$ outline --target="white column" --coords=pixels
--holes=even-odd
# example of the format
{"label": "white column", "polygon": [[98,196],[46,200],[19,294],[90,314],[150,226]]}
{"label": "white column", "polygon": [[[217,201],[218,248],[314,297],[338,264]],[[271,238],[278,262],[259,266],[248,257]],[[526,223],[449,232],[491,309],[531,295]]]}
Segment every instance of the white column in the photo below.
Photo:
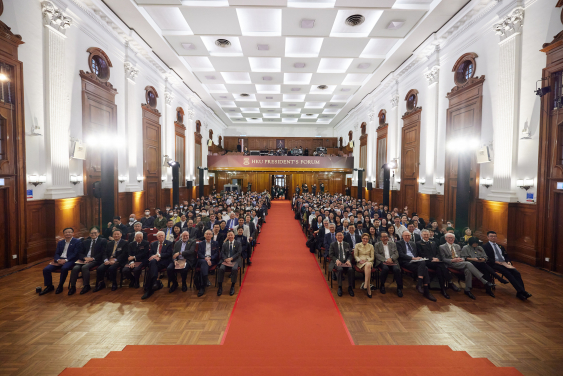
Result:
{"label": "white column", "polygon": [[498,86],[497,91],[499,99],[496,104],[496,113],[493,138],[494,162],[493,186],[487,198],[494,201],[517,202],[517,195],[514,190],[515,186],[517,157],[517,138],[519,118],[519,82],[521,66],[521,31],[524,14],[522,8],[518,7],[510,12],[502,21],[494,26],[496,34],[500,36],[498,70]]}
{"label": "white column", "polygon": [[44,28],[43,49],[44,56],[45,96],[45,123],[46,127],[45,138],[45,143],[47,159],[47,186],[45,194],[45,199],[56,199],[72,197],[76,196],[75,190],[71,188],[69,168],[70,155],[69,150],[69,133],[70,119],[69,98],[70,92],[66,80],[66,31],[72,24],[73,20],[65,15],[49,1],[41,2],[42,8]]}
{"label": "white column", "polygon": [[[171,85],[167,79],[166,81],[167,88],[164,93],[165,104],[163,117],[164,123],[162,126],[162,146],[163,154],[168,156],[173,160],[175,160],[175,130],[174,119],[175,111],[172,107],[172,103],[174,99],[174,95],[171,89]],[[172,169],[167,167],[163,167],[163,177],[167,178],[162,184],[162,188],[172,188]],[[185,168],[183,161],[179,161],[181,168]]]}
{"label": "white column", "polygon": [[[389,121],[388,130],[387,162],[389,162],[393,159],[396,158],[398,162],[395,172],[395,178],[391,180],[391,190],[399,190],[401,184],[396,182],[396,179],[401,177],[400,173],[401,169],[400,167],[402,162],[401,159],[401,132],[402,124],[399,107],[399,102],[400,98],[398,92],[398,80],[395,83],[395,90],[390,99],[391,108],[394,119],[394,123]],[[394,141],[389,137],[393,134]]]}
{"label": "white column", "polygon": [[195,128],[195,113],[193,108],[188,108],[186,112],[186,120],[187,118],[186,130],[187,134],[186,135],[186,178],[193,181],[198,177],[194,175],[195,157],[195,140],[194,136]]}
{"label": "white column", "polygon": [[376,176],[376,172],[374,167],[376,163],[375,159],[377,154],[376,153],[376,149],[377,131],[378,123],[375,119],[379,119],[374,111],[374,105],[370,103],[369,108],[369,114],[368,112],[369,120],[366,132],[368,135],[367,152],[367,156],[365,177],[370,179],[370,183],[374,181]]}
{"label": "white column", "polygon": [[[427,100],[427,105],[428,111],[424,111],[426,120],[424,124],[425,141],[424,145],[425,159],[425,171],[421,172],[421,176],[425,176],[426,183],[420,186],[420,193],[433,194],[439,193],[436,189],[436,184],[434,180],[436,176],[436,158],[438,119],[438,108],[439,100],[438,95],[439,65],[433,65],[425,74],[428,83]],[[436,58],[435,62],[439,61]]]}
{"label": "white column", "polygon": [[[128,178],[125,183],[127,192],[134,192],[142,190],[142,186],[137,182],[138,168],[138,145],[141,141],[142,129],[142,123],[139,117],[140,111],[135,95],[136,86],[135,81],[139,71],[134,64],[128,57],[124,64],[125,76],[126,80],[124,93],[125,99],[125,115],[126,129]],[[130,48],[126,45],[127,56],[131,52]]]}

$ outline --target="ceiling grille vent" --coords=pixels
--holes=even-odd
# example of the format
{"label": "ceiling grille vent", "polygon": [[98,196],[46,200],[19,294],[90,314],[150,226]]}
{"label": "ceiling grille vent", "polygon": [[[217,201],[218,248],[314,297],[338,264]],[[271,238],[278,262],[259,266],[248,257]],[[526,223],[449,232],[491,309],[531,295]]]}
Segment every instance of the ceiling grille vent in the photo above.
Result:
{"label": "ceiling grille vent", "polygon": [[350,26],[357,26],[361,24],[365,21],[365,17],[359,14],[349,16],[346,20],[345,23]]}
{"label": "ceiling grille vent", "polygon": [[328,86],[326,85],[320,85],[316,87],[319,88],[317,89],[324,90],[328,88]]}
{"label": "ceiling grille vent", "polygon": [[229,47],[231,44],[231,42],[229,40],[225,39],[217,39],[215,42],[216,45],[223,48]]}

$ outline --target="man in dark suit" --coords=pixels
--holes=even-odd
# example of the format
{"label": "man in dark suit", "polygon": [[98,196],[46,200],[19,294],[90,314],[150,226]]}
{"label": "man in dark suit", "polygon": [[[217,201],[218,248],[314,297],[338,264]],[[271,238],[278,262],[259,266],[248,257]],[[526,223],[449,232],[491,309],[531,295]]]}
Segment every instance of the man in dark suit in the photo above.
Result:
{"label": "man in dark suit", "polygon": [[393,271],[397,285],[397,294],[399,297],[403,297],[402,291],[403,287],[401,269],[398,262],[399,254],[396,246],[394,242],[389,242],[389,235],[385,232],[381,232],[381,241],[375,244],[374,249],[374,254],[375,260],[379,261],[379,267],[381,271],[380,282],[380,293],[386,294],[385,283],[390,269]]}
{"label": "man in dark suit", "polygon": [[43,295],[54,290],[54,287],[52,283],[52,273],[57,270],[60,270],[60,278],[58,286],[55,293],[58,294],[62,292],[69,271],[73,268],[78,255],[79,249],[81,249],[81,241],[73,237],[74,236],[74,232],[73,228],[64,228],[63,233],[64,239],[58,242],[54,258],[43,270],[44,282],[45,288],[41,291],[40,295]]}
{"label": "man in dark suit", "polygon": [[533,296],[526,291],[520,272],[515,268],[514,268],[504,247],[497,243],[497,234],[493,231],[489,231],[487,235],[489,242],[484,244],[483,248],[488,258],[487,263],[496,271],[500,272],[513,286],[516,290],[517,294],[515,295],[522,300],[526,300]]}
{"label": "man in dark suit", "polygon": [[412,221],[408,223],[407,229],[411,234],[411,239],[416,243],[422,240],[421,237],[421,236],[414,232],[415,230],[415,226],[413,222]]}
{"label": "man in dark suit", "polygon": [[113,219],[113,223],[111,222],[108,223],[103,235],[106,239],[111,240],[109,241],[113,240],[112,235],[113,231],[115,228],[119,229],[122,233],[122,234],[126,232],[128,227],[124,225],[121,221],[121,217],[116,215]]}
{"label": "man in dark suit", "polygon": [[248,226],[250,236],[247,237],[248,247],[246,254],[246,262],[249,266],[252,264],[250,260],[257,232],[255,223],[252,221],[250,215],[246,215],[245,218],[245,225]]}
{"label": "man in dark suit", "polygon": [[142,270],[148,263],[149,248],[150,248],[149,242],[143,239],[143,234],[139,232],[135,234],[135,238],[133,242],[129,243],[128,250],[127,264],[122,269],[123,277],[130,280],[129,288],[139,288],[139,278]]}
{"label": "man in dark suit", "polygon": [[143,300],[148,298],[154,293],[154,285],[157,285],[157,289],[161,289],[163,287],[161,282],[158,279],[159,272],[160,270],[168,267],[172,259],[173,249],[173,242],[165,239],[165,234],[162,230],[156,233],[157,240],[150,244],[150,252],[148,262],[148,269],[147,271],[148,275],[147,282],[144,287],[145,291],[144,295],[142,297]]}
{"label": "man in dark suit", "polygon": [[[223,244],[221,252],[221,259],[219,262],[218,279],[218,286],[217,296],[222,296],[222,285],[224,278],[225,271],[231,271],[231,281],[230,296],[234,295],[235,291],[235,286],[237,279],[237,273],[239,265],[239,260],[242,252],[241,245],[238,241],[235,241],[235,236],[233,231],[228,231],[227,238]],[[226,266],[222,263],[229,263],[233,266]],[[242,232],[242,228],[238,229]]]}
{"label": "man in dark suit", "polygon": [[324,238],[324,246],[325,250],[323,256],[326,257],[329,255],[329,251],[330,247],[331,244],[336,241],[335,224],[332,223],[328,225],[329,231],[330,232],[325,233]]}
{"label": "man in dark suit", "polygon": [[243,233],[244,229],[240,226],[236,228],[237,233],[234,237],[235,241],[239,242],[241,246],[241,255],[242,259],[246,259],[249,260],[250,258],[249,254],[250,252],[250,246],[247,240],[247,238]]}
{"label": "man in dark suit", "polygon": [[342,296],[342,273],[346,270],[349,284],[348,291],[350,296],[354,296],[353,286],[354,284],[354,272],[352,265],[353,254],[348,243],[343,241],[344,238],[341,232],[336,235],[336,241],[330,244],[329,253],[331,260],[329,267],[330,272],[336,268],[336,273],[338,284],[338,290],[337,292],[338,296]]}
{"label": "man in dark suit", "polygon": [[103,255],[102,263],[96,271],[96,284],[93,292],[98,292],[106,287],[104,279],[107,272],[109,274],[109,278],[112,282],[112,291],[117,290],[117,280],[116,282],[117,271],[119,267],[125,265],[128,253],[128,242],[123,239],[121,231],[115,227],[112,234],[113,240],[108,243]]}
{"label": "man in dark suit", "polygon": [[197,295],[200,297],[205,293],[205,288],[208,282],[208,276],[209,268],[215,265],[217,265],[220,260],[220,248],[217,242],[212,240],[212,234],[211,230],[206,230],[204,236],[205,240],[200,242],[198,246],[198,266],[202,275],[203,282],[201,287]]}
{"label": "man in dark suit", "polygon": [[154,226],[154,224],[155,218],[150,215],[151,213],[149,208],[146,208],[144,212],[144,217],[140,219],[140,221],[142,224],[142,228],[153,228]]}
{"label": "man in dark suit", "polygon": [[320,187],[320,193],[323,194],[324,194],[325,187],[323,182],[322,184],[321,182]]}
{"label": "man in dark suit", "polygon": [[212,239],[212,240],[218,242],[220,248],[222,245],[224,241],[226,238],[226,233],[221,233],[219,224],[215,224],[213,227],[212,232],[213,230]]}
{"label": "man in dark suit", "polygon": [[68,295],[73,295],[76,291],[76,283],[79,273],[82,273],[83,283],[83,287],[80,294],[85,294],[91,289],[90,284],[90,270],[95,267],[101,264],[104,252],[107,246],[107,239],[101,238],[99,237],[100,233],[97,227],[92,227],[90,230],[90,237],[82,243],[82,246],[77,258],[75,265],[72,270],[70,280],[70,287]]}
{"label": "man in dark suit", "polygon": [[361,243],[361,235],[358,234],[356,230],[354,225],[349,225],[348,228],[348,232],[344,237],[344,241],[347,242],[352,250],[355,249],[355,245]]}
{"label": "man in dark suit", "polygon": [[[186,283],[188,271],[196,267],[197,259],[197,253],[196,249],[197,243],[196,239],[190,239],[189,232],[183,231],[179,242],[178,240],[174,245],[174,252],[172,256],[172,262],[168,265],[167,270],[168,280],[173,282],[169,290],[169,293],[174,292],[178,286],[177,277],[177,273],[180,272],[182,279],[182,291],[187,292],[187,283]],[[184,269],[176,269],[176,265],[182,260],[186,260]]]}
{"label": "man in dark suit", "polygon": [[141,222],[136,222],[134,223],[132,231],[128,232],[127,234],[123,234],[122,238],[126,238],[126,239],[129,243],[134,241],[135,237],[136,232],[142,232],[143,234],[143,239],[147,241],[147,233],[143,231],[142,230],[142,226]]}
{"label": "man in dark suit", "polygon": [[405,231],[402,235],[402,241],[396,242],[397,250],[399,253],[399,263],[401,267],[406,269],[418,276],[417,281],[417,290],[421,293],[428,299],[432,301],[436,301],[436,298],[430,293],[429,288],[430,279],[429,278],[428,269],[425,263],[421,261],[415,262],[410,261],[422,259],[418,255],[416,244],[411,239],[411,232]]}
{"label": "man in dark suit", "polygon": [[440,259],[438,247],[436,243],[430,240],[430,232],[426,229],[421,231],[422,240],[417,243],[417,252],[419,256],[429,259],[425,263],[429,270],[435,271],[438,277],[442,294],[446,299],[450,299],[446,289],[448,287],[457,292],[461,291],[455,284],[451,283],[451,275],[444,264]]}
{"label": "man in dark suit", "polygon": [[296,195],[300,196],[299,195],[301,190],[300,191],[299,185],[296,185],[295,191]]}

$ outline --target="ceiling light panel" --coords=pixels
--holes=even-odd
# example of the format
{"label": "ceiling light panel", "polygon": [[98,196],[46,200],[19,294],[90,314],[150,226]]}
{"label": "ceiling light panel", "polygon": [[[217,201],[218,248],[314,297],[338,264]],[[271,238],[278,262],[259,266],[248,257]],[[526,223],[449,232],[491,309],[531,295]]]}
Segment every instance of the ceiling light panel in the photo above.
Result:
{"label": "ceiling light panel", "polygon": [[[275,57],[284,56],[285,52],[285,37],[261,37],[247,36],[243,36],[239,38],[243,52],[245,56],[270,56]],[[267,46],[268,50],[260,50],[257,46]]]}
{"label": "ceiling light panel", "polygon": [[236,8],[239,23],[241,30],[243,36],[281,36],[282,13],[282,9],[252,8]]}
{"label": "ceiling light panel", "polygon": [[305,98],[305,101],[310,102],[329,102],[332,96],[332,93],[324,93],[325,91],[324,92],[323,90],[323,94],[307,94]]}
{"label": "ceiling light panel", "polygon": [[284,73],[284,84],[290,84],[305,85],[309,84],[313,75],[312,73]]}
{"label": "ceiling light panel", "polygon": [[296,107],[286,107],[282,108],[282,113],[294,114],[298,114],[301,112],[302,108]]}
{"label": "ceiling light panel", "polygon": [[346,76],[346,73],[314,73],[310,82],[313,85],[340,85]]}
{"label": "ceiling light panel", "polygon": [[234,99],[232,94],[230,93],[213,93],[212,96],[215,100],[232,100]]}
{"label": "ceiling light panel", "polygon": [[277,57],[249,57],[248,59],[252,72],[281,72],[281,58]]}
{"label": "ceiling light panel", "polygon": [[242,116],[242,113],[228,112],[226,113],[228,117],[233,118],[237,118]]}
{"label": "ceiling light panel", "polygon": [[321,58],[288,58],[286,57],[281,59],[281,68],[282,72],[297,73],[313,73],[317,72],[318,66]]}
{"label": "ceiling light panel", "polygon": [[420,20],[426,14],[426,10],[418,9],[407,9],[403,10],[397,9],[391,9],[389,10],[385,10],[380,18],[370,33],[370,36],[375,37],[387,37],[404,38]]}
{"label": "ceiling light panel", "polygon": [[368,43],[365,48],[360,55],[360,58],[384,58],[389,52],[396,44],[400,40],[393,38],[372,38]]}
{"label": "ceiling light panel", "polygon": [[218,104],[222,107],[237,107],[237,105],[232,101],[218,101]]}
{"label": "ceiling light panel", "polygon": [[361,85],[369,75],[367,74],[353,73],[349,73],[346,77],[342,83],[344,85]]}
{"label": "ceiling light panel", "polygon": [[[333,9],[307,9],[283,8],[282,25],[282,35],[289,36],[328,36],[332,28],[335,18],[337,14],[337,10]],[[303,20],[314,20],[314,28],[304,28],[301,26]]]}
{"label": "ceiling light panel", "polygon": [[199,35],[228,35],[232,36],[241,35],[241,30],[238,19],[236,8],[232,7],[219,7],[211,9],[206,7],[181,7],[179,8],[191,29],[194,34]]}
{"label": "ceiling light panel", "polygon": [[287,39],[286,37],[285,54],[286,57],[317,57],[321,48],[323,42],[323,38],[300,38],[288,37]]}
{"label": "ceiling light panel", "polygon": [[[201,39],[205,46],[211,56],[243,56],[242,49],[238,37],[228,36],[201,36]],[[215,43],[220,39],[228,40],[230,43],[230,45],[226,47],[220,47]]]}
{"label": "ceiling light panel", "polygon": [[[383,13],[383,10],[365,9],[354,9],[350,10],[339,10],[334,22],[330,35],[332,37],[368,37],[373,28]],[[354,15],[360,15],[365,18],[364,22],[356,26],[351,26],[345,23],[347,18]]]}
{"label": "ceiling light panel", "polygon": [[208,83],[204,85],[208,90],[211,93],[228,93],[228,91],[225,86],[226,85],[220,84],[210,84]]}
{"label": "ceiling light panel", "polygon": [[311,86],[310,87],[310,93],[313,94],[329,94],[333,92],[336,89],[337,85],[325,85],[327,89],[323,89],[319,88],[319,85],[313,85]]}
{"label": "ceiling light panel", "polygon": [[194,74],[200,81],[201,82],[205,84],[225,84],[225,82],[220,74],[215,72],[194,72]]}
{"label": "ceiling light panel", "polygon": [[331,102],[342,102],[346,103],[351,97],[350,95],[335,95],[331,98]]}
{"label": "ceiling light panel", "polygon": [[324,102],[306,102],[304,107],[307,109],[308,108],[312,108],[321,109],[325,107],[326,103]]}
{"label": "ceiling light panel", "polygon": [[263,113],[263,117],[266,118],[279,118],[281,117],[279,113]]}
{"label": "ceiling light panel", "polygon": [[168,6],[164,7],[158,6],[151,6],[142,8],[147,12],[158,27],[163,31],[170,30],[179,31],[183,31],[189,34],[193,34],[193,33],[182,13],[178,7],[172,7]]}
{"label": "ceiling light panel", "polygon": [[260,107],[263,108],[280,108],[280,102],[260,102]]}
{"label": "ceiling light panel", "polygon": [[264,94],[276,94],[280,93],[280,85],[256,85],[256,87],[257,93]]}
{"label": "ceiling light panel", "polygon": [[283,94],[283,101],[286,102],[292,102],[290,101],[297,102],[304,102],[306,95],[304,94]]}
{"label": "ceiling light panel", "polygon": [[344,73],[348,69],[351,64],[353,60],[352,58],[321,58],[318,68],[317,73]]}
{"label": "ceiling light panel", "polygon": [[[234,93],[233,95],[238,98],[239,94],[256,94],[256,90],[255,85],[249,84],[226,84],[225,86],[229,93]],[[252,107],[250,106],[246,105],[248,106],[246,107]]]}
{"label": "ceiling light panel", "polygon": [[[336,0],[335,7],[339,7],[356,8],[366,7],[371,8],[371,7],[384,8],[389,8],[393,6],[396,0],[377,0],[376,2],[373,0]],[[412,3],[418,3],[419,1],[408,0]]]}
{"label": "ceiling light panel", "polygon": [[[163,36],[172,47],[179,56],[205,56],[210,55],[200,36],[188,35],[165,35]],[[187,49],[183,46],[188,46],[191,48]]]}
{"label": "ceiling light panel", "polygon": [[258,108],[252,108],[244,107],[239,109],[244,113],[260,113],[260,109]]}
{"label": "ceiling light panel", "polygon": [[260,123],[262,122],[262,118],[246,118],[246,120],[250,123]]}
{"label": "ceiling light panel", "polygon": [[284,94],[306,94],[309,92],[310,86],[306,85],[282,85],[281,88],[281,92]]}
{"label": "ceiling light panel", "polygon": [[330,8],[334,7],[335,3],[336,0],[288,0],[287,2],[287,6],[289,7],[304,8]]}
{"label": "ceiling light panel", "polygon": [[322,47],[319,53],[319,57],[359,57],[367,45],[370,39],[368,38],[326,38],[323,43]]}
{"label": "ceiling light panel", "polygon": [[308,113],[302,113],[301,116],[301,118],[312,119],[316,119],[319,115],[320,114]]}
{"label": "ceiling light panel", "polygon": [[250,76],[252,84],[267,85],[275,85],[273,84],[279,85],[283,84],[283,80],[284,78],[283,73],[277,72],[250,72]]}
{"label": "ceiling light panel", "polygon": [[250,84],[251,82],[249,73],[245,72],[220,72],[223,77],[226,83],[231,84]]}
{"label": "ceiling light panel", "polygon": [[283,123],[297,123],[298,121],[298,119],[296,118],[289,118],[285,117],[281,119]]}
{"label": "ceiling light panel", "polygon": [[215,69],[211,62],[209,58],[205,56],[185,56],[184,59],[188,64],[193,72],[208,72],[215,71]]}

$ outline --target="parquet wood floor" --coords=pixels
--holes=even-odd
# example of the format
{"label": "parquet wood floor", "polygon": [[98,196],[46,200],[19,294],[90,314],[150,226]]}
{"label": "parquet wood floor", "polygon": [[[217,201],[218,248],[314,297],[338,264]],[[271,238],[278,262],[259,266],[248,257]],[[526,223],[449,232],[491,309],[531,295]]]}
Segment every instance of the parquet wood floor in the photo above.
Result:
{"label": "parquet wood floor", "polygon": [[[111,351],[122,350],[125,345],[161,344],[166,345],[182,344],[219,345],[228,323],[237,295],[217,297],[215,288],[208,289],[203,297],[197,299],[197,291],[193,288],[184,293],[179,289],[170,295],[166,286],[167,280],[163,279],[165,286],[146,301],[141,301],[142,289],[131,289],[125,286],[113,292],[109,289],[95,293],[67,295],[67,286],[62,294],[56,295],[52,293],[42,296],[35,293],[35,287],[43,284],[42,270],[48,261],[23,271],[0,278],[0,375],[57,375],[66,367],[81,367],[92,358],[104,357]],[[58,283],[59,275],[54,275],[54,283]],[[82,285],[80,279],[77,286],[79,292]],[[209,276],[213,285],[215,276]]]}
{"label": "parquet wood floor", "polygon": [[457,293],[449,290],[450,300],[445,299],[438,291],[431,291],[438,300],[435,304],[427,300],[415,290],[415,285],[411,278],[404,278],[404,298],[396,296],[396,283],[389,284],[393,279],[392,273],[388,277],[385,296],[377,290],[372,292],[374,298],[368,299],[365,291],[358,289],[363,281],[356,279],[355,298],[347,294],[347,282],[343,281],[344,293],[342,297],[337,297],[337,285],[333,283],[332,293],[356,345],[448,345],[454,350],[464,350],[474,357],[486,357],[498,366],[512,366],[527,376],[563,375],[563,278],[527,265],[515,263],[523,278],[526,288],[533,296],[524,303],[515,297],[515,291],[510,284],[504,285],[497,283],[495,298],[486,295],[484,289],[473,289],[476,300],[471,300],[461,292]]}

